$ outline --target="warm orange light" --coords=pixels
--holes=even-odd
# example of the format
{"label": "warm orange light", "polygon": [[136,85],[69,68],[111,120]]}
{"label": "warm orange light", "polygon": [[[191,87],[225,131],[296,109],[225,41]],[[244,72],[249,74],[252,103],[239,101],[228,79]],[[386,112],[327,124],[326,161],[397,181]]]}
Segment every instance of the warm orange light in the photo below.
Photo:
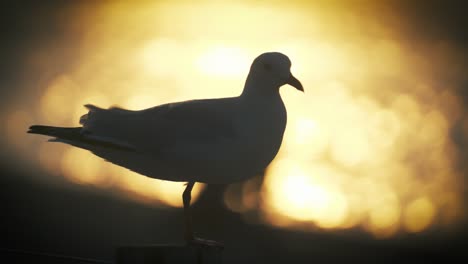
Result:
{"label": "warm orange light", "polygon": [[299,117],[291,121],[288,129],[287,136],[284,141],[284,146],[287,146],[287,150],[295,153],[298,158],[302,157],[302,158],[306,159],[319,156],[323,154],[328,146],[329,140],[328,136],[329,134],[327,129],[324,125],[313,119],[304,117]]}
{"label": "warm orange light", "polygon": [[197,64],[201,72],[210,76],[216,77],[233,78],[245,78],[244,74],[245,75],[248,71],[250,64],[249,59],[243,51],[238,48],[218,47],[213,47],[199,57]]}
{"label": "warm orange light", "polygon": [[77,84],[67,76],[60,76],[50,84],[45,93],[42,97],[40,101],[41,107],[40,111],[43,116],[45,121],[51,123],[53,122],[62,125],[71,124],[71,118],[73,117],[73,113],[74,109],[71,107],[77,98],[79,88]]}
{"label": "warm orange light", "polygon": [[[77,126],[79,117],[87,111],[82,105],[89,103],[106,108],[114,105],[136,110],[169,102],[199,98],[233,96],[240,93],[252,60],[260,53],[274,50],[286,53],[292,59],[292,72],[304,85],[306,92],[302,94],[287,86],[280,89],[288,112],[288,123],[281,151],[268,170],[260,190],[253,184],[243,183],[229,188],[224,197],[226,206],[236,212],[245,213],[258,208],[267,223],[285,227],[314,225],[322,229],[361,227],[378,237],[387,237],[399,231],[420,232],[439,222],[435,220],[439,215],[445,224],[450,224],[461,216],[460,172],[456,164],[458,153],[449,133],[458,119],[462,118],[462,102],[454,94],[431,83],[435,76],[420,74],[428,64],[439,67],[437,62],[418,58],[388,30],[376,25],[366,37],[363,33],[365,18],[354,17],[348,27],[336,26],[335,18],[349,12],[338,5],[329,9],[303,3],[307,8],[288,8],[245,1],[233,3],[204,2],[200,3],[160,1],[156,3],[107,3],[99,11],[99,21],[86,35],[75,67],[46,84],[37,103],[12,109],[6,117],[6,134],[13,145],[20,147],[30,140],[45,140],[38,137],[34,139],[17,134],[33,123]],[[183,183],[172,183],[148,178],[105,162],[86,151],[48,143],[29,153],[37,153],[40,164],[54,173],[60,171],[73,182],[118,190],[130,197],[149,203],[180,207]],[[196,184],[193,192],[194,202],[201,192],[203,185]],[[464,117],[462,132],[468,136],[468,118]]]}
{"label": "warm orange light", "polygon": [[319,164],[308,167],[304,170],[288,162],[283,161],[277,164],[269,175],[266,182],[268,190],[265,194],[267,199],[273,208],[278,212],[300,221],[312,221],[317,225],[324,228],[331,228],[338,227],[346,220],[348,212],[348,205],[346,199],[342,193],[328,183],[328,179],[336,177],[330,169]]}
{"label": "warm orange light", "polygon": [[405,229],[411,232],[419,232],[427,228],[432,222],[435,215],[436,211],[433,204],[427,197],[422,197],[415,200],[408,204],[405,211],[405,215],[404,219]]}
{"label": "warm orange light", "polygon": [[80,184],[84,184],[101,185],[102,182],[105,181],[105,174],[100,169],[102,163],[102,159],[96,156],[90,155],[89,151],[81,149],[75,148],[69,148],[65,153],[62,159],[62,172],[72,181]]}
{"label": "warm orange light", "polygon": [[146,94],[139,94],[129,97],[122,105],[122,107],[124,107],[128,109],[136,110],[140,110],[148,108],[153,107],[155,106],[155,102],[157,102],[157,99],[150,95]]}

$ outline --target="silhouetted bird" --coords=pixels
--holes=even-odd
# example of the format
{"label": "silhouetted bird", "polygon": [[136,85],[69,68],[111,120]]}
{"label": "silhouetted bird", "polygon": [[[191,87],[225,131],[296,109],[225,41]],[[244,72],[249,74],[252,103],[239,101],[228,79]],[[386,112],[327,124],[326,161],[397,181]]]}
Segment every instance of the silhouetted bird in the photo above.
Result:
{"label": "silhouetted bird", "polygon": [[188,243],[219,245],[219,243],[194,237],[189,209],[192,189],[196,181],[210,184],[231,183],[261,174],[276,155],[281,145],[287,119],[287,113],[279,93],[279,88],[288,83],[303,92],[302,84],[290,73],[291,62],[288,57],[278,52],[263,53],[255,59],[251,66],[242,94],[236,97],[213,99],[195,100],[166,104],[139,111],[134,111],[118,108],[103,109],[92,105],[85,105],[89,112],[80,118],[81,127],[56,127],[35,125],[30,127],[29,133],[41,134],[55,137],[49,141],[66,143],[81,148],[86,149],[108,161],[149,177],[165,180],[187,182],[186,188],[182,195],[186,228],[185,238]]}

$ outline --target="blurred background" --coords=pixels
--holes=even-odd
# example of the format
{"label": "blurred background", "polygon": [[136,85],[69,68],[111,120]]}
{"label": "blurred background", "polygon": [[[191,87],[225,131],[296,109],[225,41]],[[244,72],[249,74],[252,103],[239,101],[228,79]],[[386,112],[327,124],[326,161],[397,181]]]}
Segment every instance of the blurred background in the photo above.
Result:
{"label": "blurred background", "polygon": [[262,52],[279,51],[288,55],[293,63],[292,71],[305,87],[305,95],[287,87],[280,90],[288,111],[288,124],[281,151],[264,174],[242,183],[214,186],[196,185],[193,204],[195,229],[201,236],[222,241],[226,244],[224,263],[309,263],[313,261],[344,261],[353,258],[362,262],[407,262],[446,261],[448,257],[467,256],[462,245],[466,236],[467,180],[468,100],[468,23],[461,1],[351,1],[96,1],[6,1],[1,4],[0,83],[1,176],[0,180],[2,204],[1,247],[112,260],[117,245],[153,243],[182,243],[183,222],[181,206],[183,184],[150,179],[106,162],[86,151],[59,144],[45,142],[47,138],[24,133],[31,124],[78,126],[79,117],[86,113],[84,104],[90,103],[103,107],[117,106],[137,110],[164,103],[191,99],[233,96],[240,94],[252,60]]}

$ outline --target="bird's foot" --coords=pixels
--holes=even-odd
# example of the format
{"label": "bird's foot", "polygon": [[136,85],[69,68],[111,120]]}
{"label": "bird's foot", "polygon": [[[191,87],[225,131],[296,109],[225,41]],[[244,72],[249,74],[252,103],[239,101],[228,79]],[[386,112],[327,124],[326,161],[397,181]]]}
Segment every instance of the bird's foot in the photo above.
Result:
{"label": "bird's foot", "polygon": [[188,242],[189,245],[198,247],[207,248],[213,248],[220,249],[220,250],[224,249],[224,245],[223,243],[212,240],[208,240],[200,238],[194,237]]}

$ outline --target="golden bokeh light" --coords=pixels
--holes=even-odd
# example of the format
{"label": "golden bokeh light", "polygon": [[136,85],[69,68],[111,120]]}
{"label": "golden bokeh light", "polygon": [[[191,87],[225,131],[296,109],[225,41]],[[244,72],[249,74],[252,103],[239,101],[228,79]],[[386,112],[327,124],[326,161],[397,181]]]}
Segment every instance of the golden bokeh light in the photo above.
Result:
{"label": "golden bokeh light", "polygon": [[221,77],[228,78],[232,77],[239,78],[243,78],[247,68],[249,68],[250,64],[249,58],[247,56],[241,49],[237,48],[216,47],[210,48],[200,56],[197,62],[198,69],[203,73],[213,77]]}
{"label": "golden bokeh light", "polygon": [[311,166],[300,167],[292,161],[284,160],[280,162],[276,162],[270,170],[271,172],[265,182],[266,189],[263,195],[266,202],[265,207],[271,207],[279,213],[287,216],[299,221],[312,221],[317,225],[324,228],[333,228],[338,227],[345,222],[348,212],[348,205],[346,199],[337,186],[331,183],[332,179],[338,179],[343,176],[336,174],[337,172],[323,164],[315,164]]}
{"label": "golden bokeh light", "polygon": [[329,134],[326,127],[320,124],[312,118],[302,117],[296,117],[289,121],[290,130],[288,134],[293,134],[283,140],[285,145],[286,143],[289,147],[288,150],[297,154],[298,157],[302,157],[305,159],[309,159],[323,154],[326,150],[328,146],[328,136]]}
{"label": "golden bokeh light", "polygon": [[401,213],[399,203],[396,196],[393,192],[389,191],[386,193],[378,193],[374,194],[375,199],[370,201],[369,216],[369,228],[375,235],[380,236],[386,236],[396,231],[393,227],[398,224]]}
{"label": "golden bokeh light", "polygon": [[257,210],[259,204],[258,193],[259,177],[255,177],[252,179],[248,180],[244,183],[238,183],[230,184],[227,188],[224,194],[224,202],[227,208],[232,211],[239,213],[246,213],[250,211]]}
{"label": "golden bokeh light", "polygon": [[184,66],[180,64],[178,60],[174,60],[174,56],[179,56],[183,57],[187,52],[183,52],[184,48],[178,41],[168,38],[159,38],[153,40],[147,41],[144,47],[139,52],[139,56],[136,57],[141,60],[141,67],[144,71],[148,75],[160,78],[170,78],[174,76],[180,75],[185,71]]}
{"label": "golden bokeh light", "polygon": [[77,84],[72,80],[66,76],[60,76],[51,83],[43,95],[40,101],[41,107],[41,113],[44,118],[47,122],[54,122],[65,123],[69,122],[70,118],[73,114],[73,107],[70,107],[73,102],[72,100],[76,100],[76,97],[79,93],[79,88]]}
{"label": "golden bokeh light", "polygon": [[72,181],[81,184],[86,184],[101,185],[102,182],[104,182],[104,174],[101,170],[102,159],[98,157],[92,155],[87,151],[82,149],[76,148],[69,148],[63,156],[61,165],[63,174],[68,177]]}
{"label": "golden bokeh light", "polygon": [[411,232],[419,232],[427,228],[432,222],[436,212],[435,211],[434,206],[430,200],[426,197],[422,197],[415,200],[409,203],[405,209],[405,214],[404,221],[405,229]]}
{"label": "golden bokeh light", "polygon": [[241,184],[230,184],[232,185],[228,186],[224,194],[224,203],[228,209],[234,212],[239,213],[243,213],[247,211],[248,210],[244,205],[243,200],[238,198],[239,189],[241,188]]}
{"label": "golden bokeh light", "polygon": [[[101,4],[94,15],[87,14],[76,19],[95,21],[80,45],[80,57],[75,67],[63,73],[42,87],[43,93],[36,103],[20,111],[11,111],[7,119],[7,137],[16,147],[26,142],[17,134],[30,124],[37,123],[64,126],[77,126],[79,117],[87,112],[83,105],[89,103],[102,107],[119,106],[135,110],[169,102],[198,98],[234,96],[240,93],[252,60],[260,53],[274,50],[283,52],[291,58],[293,74],[303,83],[306,93],[302,94],[288,87],[282,88],[281,93],[288,111],[288,125],[280,152],[267,171],[263,183],[257,185],[250,181],[229,186],[224,197],[227,209],[243,214],[258,209],[267,224],[307,230],[312,226],[322,229],[360,228],[378,237],[386,237],[402,232],[420,232],[436,225],[450,225],[461,216],[461,171],[456,165],[458,157],[457,149],[450,135],[456,121],[462,118],[463,107],[460,99],[446,87],[435,84],[426,64],[440,67],[436,61],[416,54],[390,29],[378,24],[367,25],[364,17],[350,15],[345,5],[331,5],[326,8],[302,3],[296,7],[255,4],[247,1],[226,3],[205,1],[200,3],[162,1],[132,3],[123,1]],[[38,144],[38,165],[56,174],[59,170],[73,183],[113,189],[144,202],[180,207],[183,184],[151,179],[108,163],[85,151],[65,146],[52,148],[49,144]],[[440,62],[456,58],[451,52],[435,47]],[[194,202],[205,186],[197,184],[193,190]],[[464,118],[463,134],[468,136],[468,118]],[[335,21],[337,16],[348,22],[345,28]]]}
{"label": "golden bokeh light", "polygon": [[38,149],[37,156],[41,167],[45,169],[50,173],[54,175],[61,175],[62,169],[60,164],[63,159],[64,153],[69,150],[69,147],[61,144],[52,144],[46,141],[42,141]]}

